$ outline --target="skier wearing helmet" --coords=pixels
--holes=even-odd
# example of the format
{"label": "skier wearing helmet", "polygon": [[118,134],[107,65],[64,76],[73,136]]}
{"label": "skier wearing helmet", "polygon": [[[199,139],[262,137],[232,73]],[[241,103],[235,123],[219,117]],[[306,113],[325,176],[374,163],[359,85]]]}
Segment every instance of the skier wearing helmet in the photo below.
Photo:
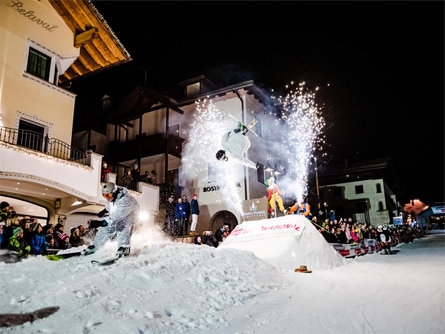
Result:
{"label": "skier wearing helmet", "polygon": [[237,163],[244,165],[250,168],[257,169],[257,164],[243,156],[247,152],[251,145],[250,141],[246,135],[250,128],[244,125],[239,122],[237,128],[223,135],[221,143],[223,150],[219,150],[216,154],[217,160],[222,161],[226,161],[230,158]]}
{"label": "skier wearing helmet", "polygon": [[88,246],[83,252],[84,256],[94,253],[97,249],[101,247],[110,239],[116,237],[118,245],[117,256],[130,255],[130,242],[133,228],[137,221],[140,209],[138,202],[132,197],[126,188],[118,186],[111,182],[106,182],[102,188],[102,195],[107,201],[106,208],[97,214],[100,218],[106,217],[102,220],[93,220],[89,222],[89,228],[99,228],[92,245]]}
{"label": "skier wearing helmet", "polygon": [[384,254],[387,254],[391,253],[391,249],[390,245],[391,239],[389,231],[386,229],[384,229],[382,225],[379,225],[377,228],[377,233],[376,238],[377,236],[377,241],[380,242],[381,245],[383,250],[384,250]]}

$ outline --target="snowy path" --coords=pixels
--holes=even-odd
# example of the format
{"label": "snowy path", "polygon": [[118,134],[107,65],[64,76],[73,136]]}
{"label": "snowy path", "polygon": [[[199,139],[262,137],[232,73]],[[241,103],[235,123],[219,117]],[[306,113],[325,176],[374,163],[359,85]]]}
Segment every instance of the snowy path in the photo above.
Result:
{"label": "snowy path", "polygon": [[348,260],[348,264],[328,271],[321,271],[310,274],[293,273],[287,276],[287,285],[278,292],[262,298],[260,302],[253,300],[241,310],[235,310],[228,315],[230,326],[216,331],[215,333],[374,333],[445,333],[444,313],[445,309],[445,233],[428,235],[409,244],[402,244],[395,248],[399,253],[395,255],[385,256],[378,254],[368,255]]}
{"label": "snowy path", "polygon": [[247,252],[173,243],[161,243],[147,248],[137,257],[126,258],[109,267],[95,267],[90,264],[91,257],[73,258],[55,262],[42,258],[30,258],[16,264],[0,264],[0,279],[2,283],[0,293],[0,313],[22,313],[49,306],[60,306],[60,310],[48,318],[14,327],[0,329],[0,333],[80,333],[109,334],[118,333],[259,333],[445,333],[445,323],[443,319],[445,301],[445,231],[396,247],[400,251],[397,255],[385,256],[374,254],[348,260],[346,265],[332,269],[305,274],[278,270]]}

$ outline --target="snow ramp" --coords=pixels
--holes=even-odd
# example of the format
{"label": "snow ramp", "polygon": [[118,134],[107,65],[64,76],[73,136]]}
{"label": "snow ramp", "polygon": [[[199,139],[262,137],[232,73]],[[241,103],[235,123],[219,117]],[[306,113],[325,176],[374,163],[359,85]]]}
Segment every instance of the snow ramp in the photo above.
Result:
{"label": "snow ramp", "polygon": [[330,269],[345,263],[344,259],[325,239],[309,220],[299,215],[287,215],[287,216],[276,218],[244,222],[236,227],[218,248],[231,248],[241,250],[251,251],[259,258],[267,262],[276,267],[293,270],[303,265],[307,266],[309,270],[317,270]]}

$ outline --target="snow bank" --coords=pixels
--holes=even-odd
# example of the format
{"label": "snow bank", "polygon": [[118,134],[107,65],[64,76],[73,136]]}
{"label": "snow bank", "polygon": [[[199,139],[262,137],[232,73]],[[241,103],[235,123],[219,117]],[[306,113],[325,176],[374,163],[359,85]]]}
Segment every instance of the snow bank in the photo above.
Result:
{"label": "snow bank", "polygon": [[325,239],[305,217],[298,215],[290,215],[282,217],[255,221],[248,221],[238,225],[219,247],[223,249],[227,248],[231,248],[253,252],[258,257],[269,263],[275,267],[287,270],[293,270],[302,265],[306,265],[310,270],[315,269],[330,269],[345,263],[344,259],[332,246],[327,243]]}

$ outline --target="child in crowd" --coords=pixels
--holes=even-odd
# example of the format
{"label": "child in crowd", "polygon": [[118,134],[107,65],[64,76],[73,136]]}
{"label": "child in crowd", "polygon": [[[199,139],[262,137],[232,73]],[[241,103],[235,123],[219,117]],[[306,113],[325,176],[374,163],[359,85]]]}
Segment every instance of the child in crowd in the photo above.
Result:
{"label": "child in crowd", "polygon": [[46,253],[47,247],[45,234],[43,232],[43,228],[40,223],[36,222],[35,222],[31,224],[32,239],[31,237],[31,254],[41,255],[45,255]]}
{"label": "child in crowd", "polygon": [[9,241],[9,249],[18,253],[19,258],[26,258],[28,255],[30,251],[30,246],[25,242],[24,237],[24,232],[22,228],[20,227],[15,227],[13,230],[12,235]]}

